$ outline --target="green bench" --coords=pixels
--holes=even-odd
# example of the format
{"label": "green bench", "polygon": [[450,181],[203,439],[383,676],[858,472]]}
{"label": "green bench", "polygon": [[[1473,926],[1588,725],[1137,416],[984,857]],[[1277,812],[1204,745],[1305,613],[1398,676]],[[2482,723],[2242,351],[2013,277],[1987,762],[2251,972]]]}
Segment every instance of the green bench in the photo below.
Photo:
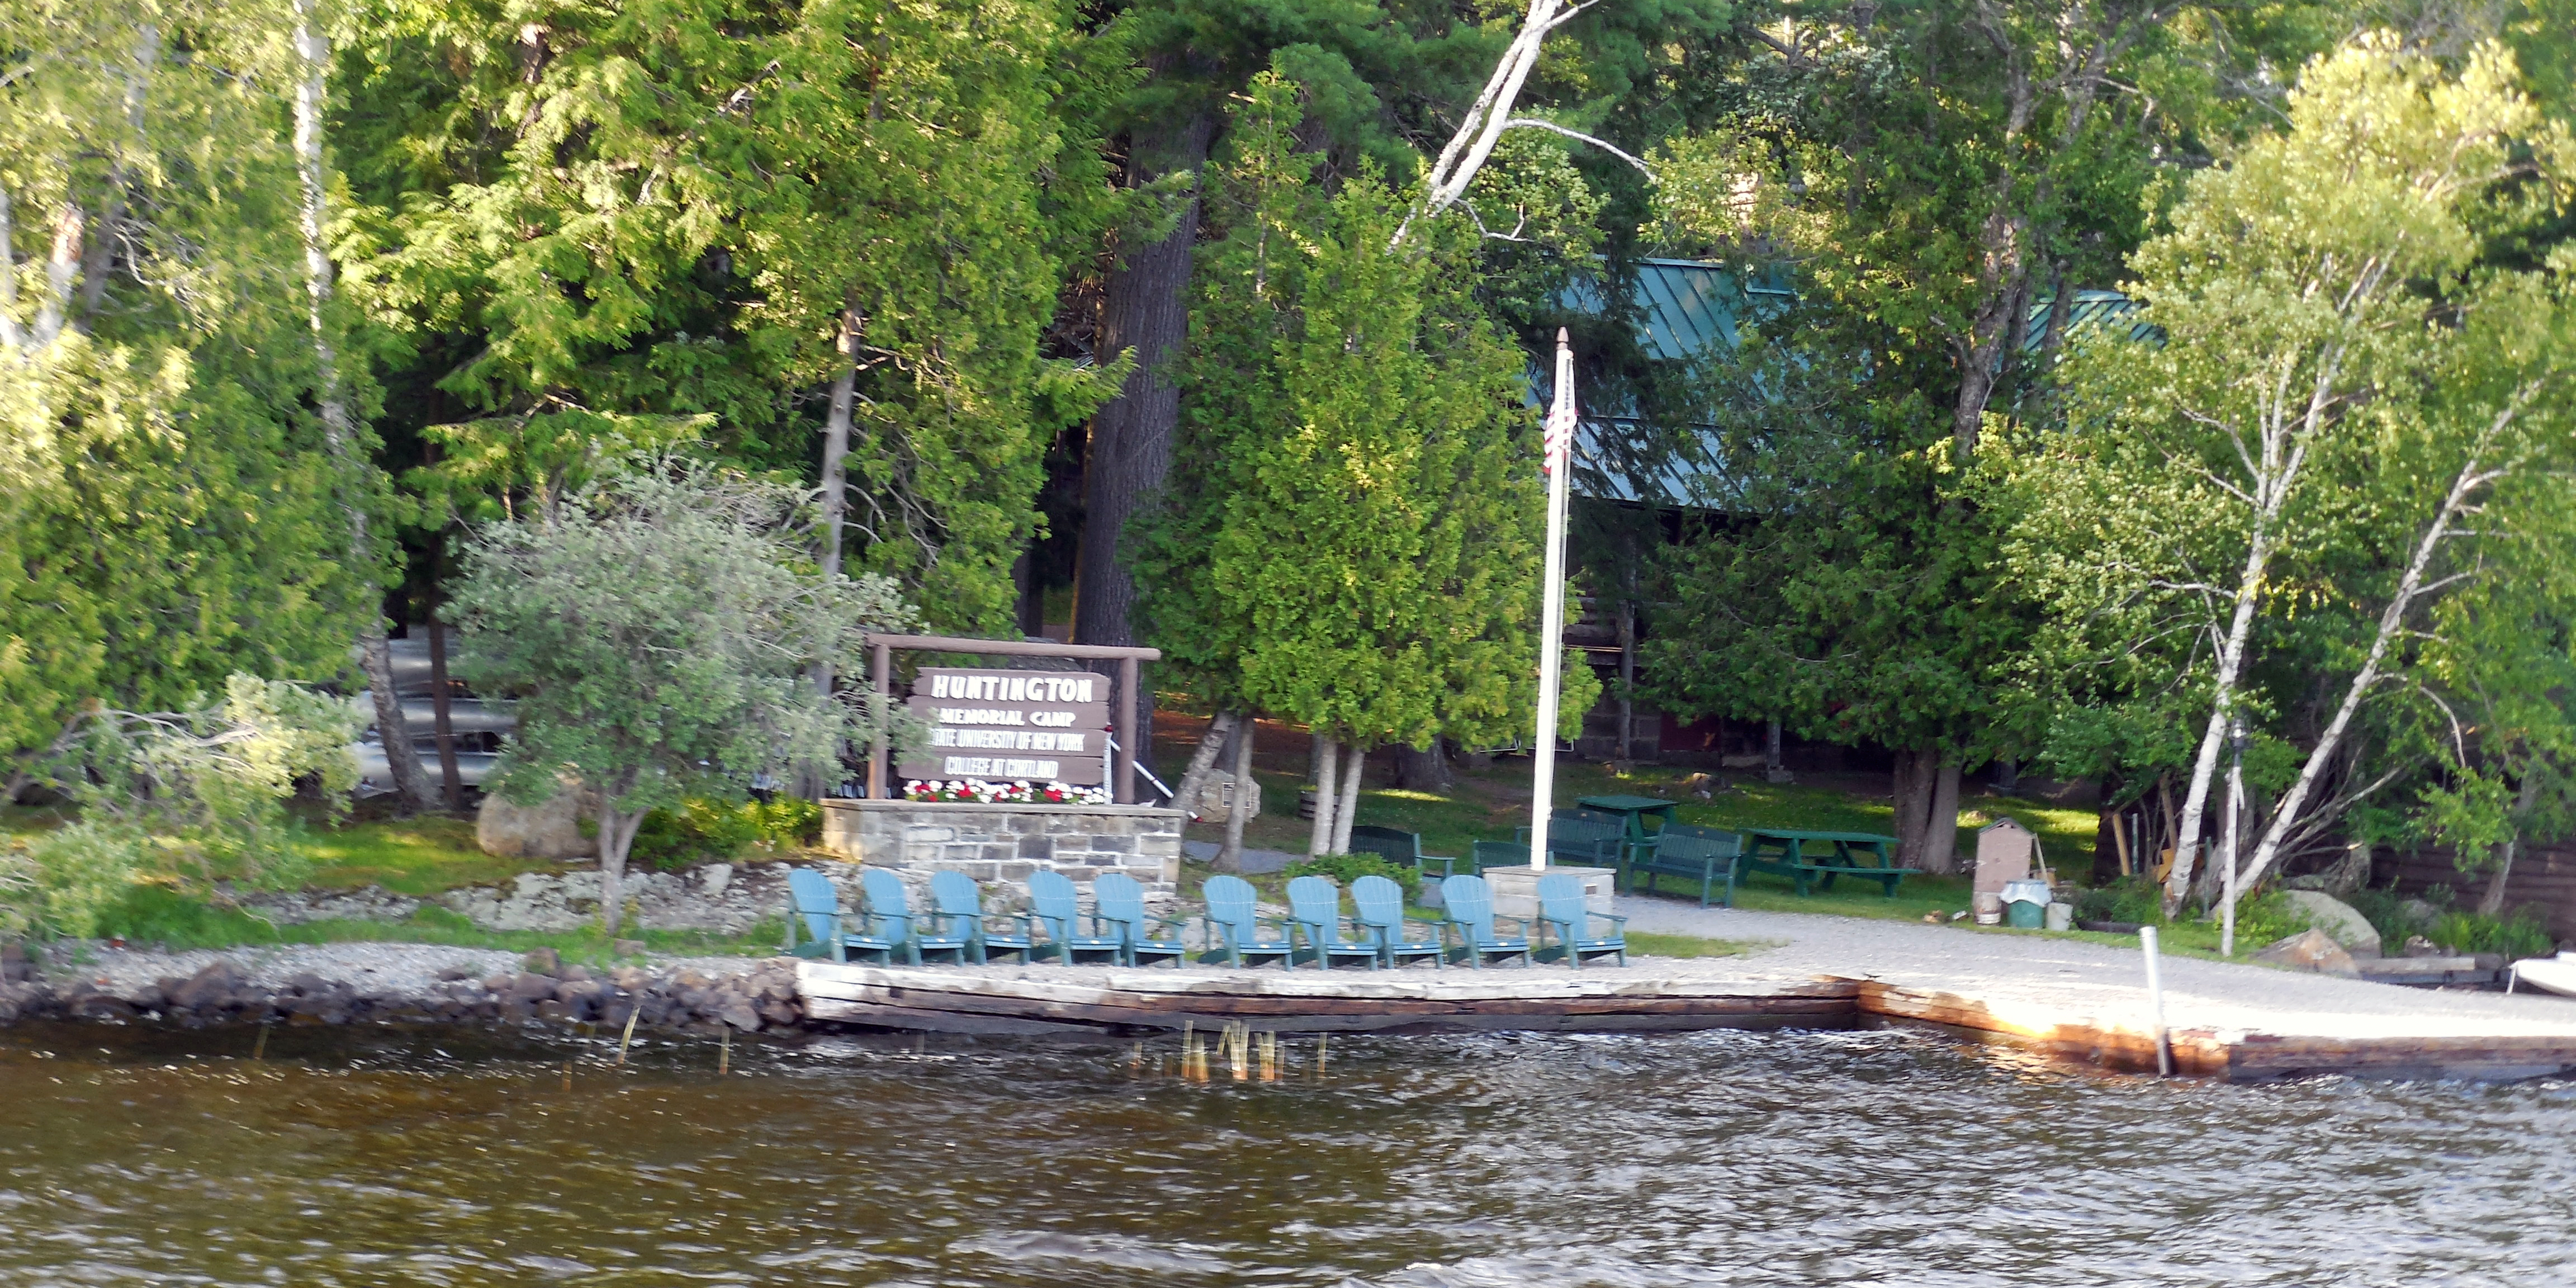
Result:
{"label": "green bench", "polygon": [[1631,854],[1624,873],[1626,890],[1634,894],[1642,878],[1648,891],[1655,891],[1657,877],[1670,876],[1698,882],[1700,907],[1708,906],[1712,892],[1723,888],[1722,906],[1731,907],[1743,847],[1741,838],[1733,832],[1681,824],[1668,824],[1655,836],[1656,843]]}
{"label": "green bench", "polygon": [[[1348,848],[1354,853],[1373,853],[1383,856],[1400,867],[1409,867],[1422,874],[1426,884],[1455,874],[1454,867],[1461,860],[1456,856],[1445,856],[1423,853],[1419,834],[1376,825],[1353,825]],[[1472,874],[1478,870],[1471,865],[1466,871]]]}

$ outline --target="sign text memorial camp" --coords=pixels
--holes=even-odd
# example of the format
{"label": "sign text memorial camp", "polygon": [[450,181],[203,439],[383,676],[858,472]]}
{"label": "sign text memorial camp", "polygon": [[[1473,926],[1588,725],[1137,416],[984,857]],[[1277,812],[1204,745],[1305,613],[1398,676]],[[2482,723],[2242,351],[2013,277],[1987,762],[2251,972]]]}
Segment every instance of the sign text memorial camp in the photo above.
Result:
{"label": "sign text memorial camp", "polygon": [[898,765],[898,775],[908,779],[976,779],[1093,786],[1107,783],[1110,677],[1084,672],[1061,673],[925,668],[915,678],[908,710],[929,729],[928,748]]}
{"label": "sign text memorial camp", "polygon": [[928,745],[894,765],[887,744],[877,743],[870,758],[866,793],[877,800],[900,794],[887,771],[905,779],[1011,781],[1074,786],[1110,785],[1116,804],[1135,804],[1133,749],[1142,745],[1138,663],[1160,659],[1153,648],[930,636],[870,635],[874,691],[892,695],[892,650],[902,649],[968,657],[1042,657],[1116,662],[1118,674],[980,667],[924,667],[914,677],[908,709],[929,731]]}

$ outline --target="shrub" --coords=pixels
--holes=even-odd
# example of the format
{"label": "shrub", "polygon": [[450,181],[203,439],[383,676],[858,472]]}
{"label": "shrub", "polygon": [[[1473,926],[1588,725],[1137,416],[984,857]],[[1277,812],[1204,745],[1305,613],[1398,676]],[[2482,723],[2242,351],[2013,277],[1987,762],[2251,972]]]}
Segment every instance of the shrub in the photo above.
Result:
{"label": "shrub", "polygon": [[760,823],[750,811],[759,806],[742,807],[704,798],[689,798],[676,810],[655,809],[646,813],[630,845],[630,858],[659,870],[674,871],[699,863],[729,861],[763,837]]}
{"label": "shrub", "polygon": [[1288,878],[1310,875],[1328,876],[1345,889],[1359,876],[1378,875],[1394,880],[1401,888],[1407,903],[1415,902],[1420,878],[1419,871],[1407,866],[1400,866],[1383,856],[1373,853],[1327,854],[1293,862],[1284,870]]}
{"label": "shrub", "polygon": [[14,844],[0,854],[0,938],[36,933],[60,937],[85,938],[113,932],[102,927],[108,911],[133,889],[137,873],[145,867],[149,843],[127,828],[104,822],[83,821]]}
{"label": "shrub", "polygon": [[2237,906],[2236,943],[2240,950],[2263,947],[2307,929],[2310,922],[2287,898],[2284,892],[2276,888],[2267,888],[2254,895],[2240,899]]}
{"label": "shrub", "polygon": [[2354,891],[2344,901],[2362,915],[2380,934],[2384,952],[2397,953],[2409,937],[2425,933],[2427,924],[2406,907],[2410,900],[2393,889],[2366,888]]}
{"label": "shrub", "polygon": [[2501,918],[2470,912],[2453,911],[2442,914],[2432,926],[2426,936],[2456,954],[2500,953],[2509,959],[2545,955],[2555,950],[2555,941],[2540,919],[2527,910],[2519,910],[2509,917]]}
{"label": "shrub", "polygon": [[2109,884],[2081,891],[2076,900],[2076,917],[2080,920],[2119,922],[2137,924],[2154,924],[2162,921],[2161,890],[2146,876],[2121,877]]}
{"label": "shrub", "polygon": [[761,841],[776,849],[789,849],[817,845],[821,840],[823,812],[819,803],[799,797],[780,795],[765,804],[755,802],[743,808],[752,816]]}

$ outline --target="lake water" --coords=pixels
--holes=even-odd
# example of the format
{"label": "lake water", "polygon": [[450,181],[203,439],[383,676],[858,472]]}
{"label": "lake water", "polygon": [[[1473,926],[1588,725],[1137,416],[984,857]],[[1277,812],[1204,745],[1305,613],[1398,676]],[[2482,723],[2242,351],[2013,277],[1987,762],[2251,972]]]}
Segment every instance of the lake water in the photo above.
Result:
{"label": "lake water", "polygon": [[2170,1083],[2065,1070],[1916,1033],[1342,1039],[1317,1077],[1310,1038],[1290,1041],[1280,1081],[1189,1083],[1171,1075],[1173,1045],[1046,1045],[853,1040],[734,1047],[725,1078],[714,1042],[642,1043],[627,1071],[609,1069],[603,1044],[466,1034],[278,1030],[255,1063],[251,1035],[73,1027],[0,1032],[0,1284],[417,1285],[2016,1285],[2548,1285],[2576,1283],[2576,1084],[2385,1084],[2335,1079],[2259,1088]]}

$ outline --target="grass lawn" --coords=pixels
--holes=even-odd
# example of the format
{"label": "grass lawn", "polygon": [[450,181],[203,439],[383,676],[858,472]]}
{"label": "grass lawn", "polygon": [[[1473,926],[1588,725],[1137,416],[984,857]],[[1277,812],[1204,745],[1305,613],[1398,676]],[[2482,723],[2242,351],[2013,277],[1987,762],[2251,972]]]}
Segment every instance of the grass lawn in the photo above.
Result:
{"label": "grass lawn", "polygon": [[478,848],[472,821],[436,815],[393,821],[351,823],[338,828],[309,830],[305,847],[317,864],[311,886],[323,889],[353,889],[373,884],[400,894],[422,897],[465,886],[498,884],[530,871],[553,871],[561,865],[549,860],[487,855]]}

